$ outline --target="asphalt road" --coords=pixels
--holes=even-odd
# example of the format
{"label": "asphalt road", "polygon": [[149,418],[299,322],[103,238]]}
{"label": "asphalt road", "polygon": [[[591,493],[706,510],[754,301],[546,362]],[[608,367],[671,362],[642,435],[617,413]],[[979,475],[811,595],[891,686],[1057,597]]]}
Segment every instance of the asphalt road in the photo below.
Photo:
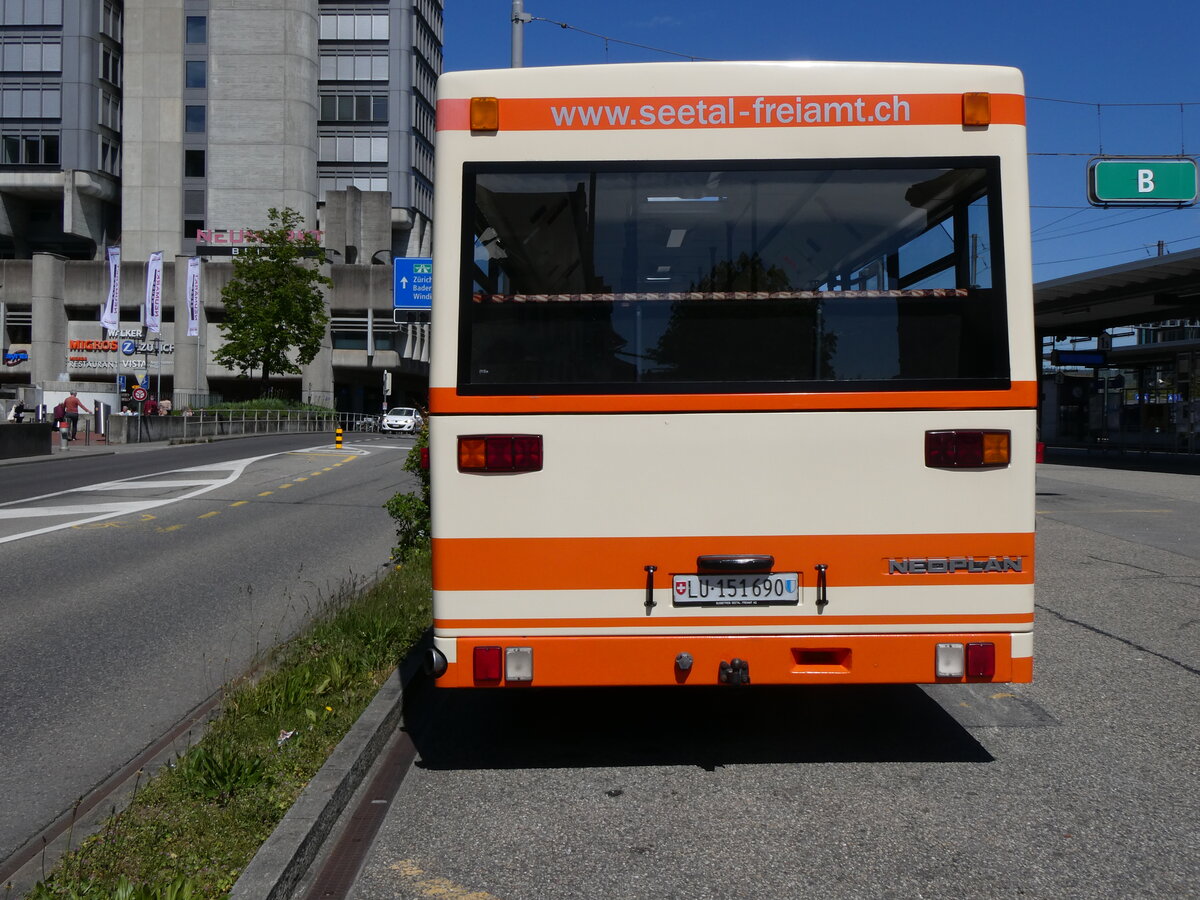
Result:
{"label": "asphalt road", "polygon": [[395,528],[381,504],[411,480],[401,467],[410,439],[350,436],[340,452],[326,435],[296,435],[127,452],[87,458],[67,454],[43,463],[0,467],[0,572],[4,572],[0,655],[0,861],[163,734],[230,679],[241,674],[343,590],[377,577],[388,564]]}
{"label": "asphalt road", "polygon": [[1033,685],[521,692],[444,696],[418,684],[406,714],[420,757],[398,792],[352,892],[356,900],[439,897],[448,900],[591,898],[1048,898],[1187,898],[1200,896],[1200,714],[1200,477],[1043,465],[1038,477],[1038,612]]}

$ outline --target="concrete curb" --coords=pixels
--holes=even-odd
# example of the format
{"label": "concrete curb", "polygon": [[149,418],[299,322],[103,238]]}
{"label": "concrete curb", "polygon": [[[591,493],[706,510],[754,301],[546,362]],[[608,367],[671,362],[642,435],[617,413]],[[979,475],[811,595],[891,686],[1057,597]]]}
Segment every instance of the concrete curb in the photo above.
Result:
{"label": "concrete curb", "polygon": [[285,900],[290,897],[319,853],[352,796],[401,720],[405,665],[401,665],[384,684],[374,698],[243,872],[230,893],[229,900]]}

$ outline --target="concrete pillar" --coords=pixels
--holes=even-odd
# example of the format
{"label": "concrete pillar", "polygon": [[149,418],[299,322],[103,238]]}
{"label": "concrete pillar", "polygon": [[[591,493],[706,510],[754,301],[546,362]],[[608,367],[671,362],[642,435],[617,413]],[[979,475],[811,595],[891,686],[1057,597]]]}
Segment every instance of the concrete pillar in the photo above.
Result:
{"label": "concrete pillar", "polygon": [[[320,349],[314,358],[306,365],[302,366],[301,379],[302,383],[301,398],[302,402],[330,408],[334,407],[333,357],[330,323],[327,322]],[[332,307],[330,288],[323,288],[327,313]],[[327,265],[321,268],[325,275],[330,275],[330,267]]]}
{"label": "concrete pillar", "polygon": [[34,253],[32,260],[32,329],[30,351],[31,381],[35,383],[68,379],[67,360],[67,316],[65,306],[65,258],[52,253]]}

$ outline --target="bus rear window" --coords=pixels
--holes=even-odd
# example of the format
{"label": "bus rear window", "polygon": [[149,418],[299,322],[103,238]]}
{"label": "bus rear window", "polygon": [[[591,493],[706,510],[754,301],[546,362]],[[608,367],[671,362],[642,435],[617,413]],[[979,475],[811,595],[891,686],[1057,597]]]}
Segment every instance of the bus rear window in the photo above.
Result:
{"label": "bus rear window", "polygon": [[970,159],[757,163],[473,164],[464,169],[464,244],[460,315],[459,391],[467,394],[864,391],[1008,388],[1009,380],[997,159]]}

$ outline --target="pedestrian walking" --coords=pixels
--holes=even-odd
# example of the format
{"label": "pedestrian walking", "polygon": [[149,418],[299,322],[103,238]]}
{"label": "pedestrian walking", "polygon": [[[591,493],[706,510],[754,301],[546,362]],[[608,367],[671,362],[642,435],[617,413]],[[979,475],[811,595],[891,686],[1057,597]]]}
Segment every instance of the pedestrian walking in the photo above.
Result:
{"label": "pedestrian walking", "polygon": [[86,407],[78,397],[76,391],[71,391],[69,397],[64,400],[63,405],[66,418],[69,424],[69,435],[67,439],[70,441],[76,440],[79,416],[80,409],[90,414],[92,410]]}

